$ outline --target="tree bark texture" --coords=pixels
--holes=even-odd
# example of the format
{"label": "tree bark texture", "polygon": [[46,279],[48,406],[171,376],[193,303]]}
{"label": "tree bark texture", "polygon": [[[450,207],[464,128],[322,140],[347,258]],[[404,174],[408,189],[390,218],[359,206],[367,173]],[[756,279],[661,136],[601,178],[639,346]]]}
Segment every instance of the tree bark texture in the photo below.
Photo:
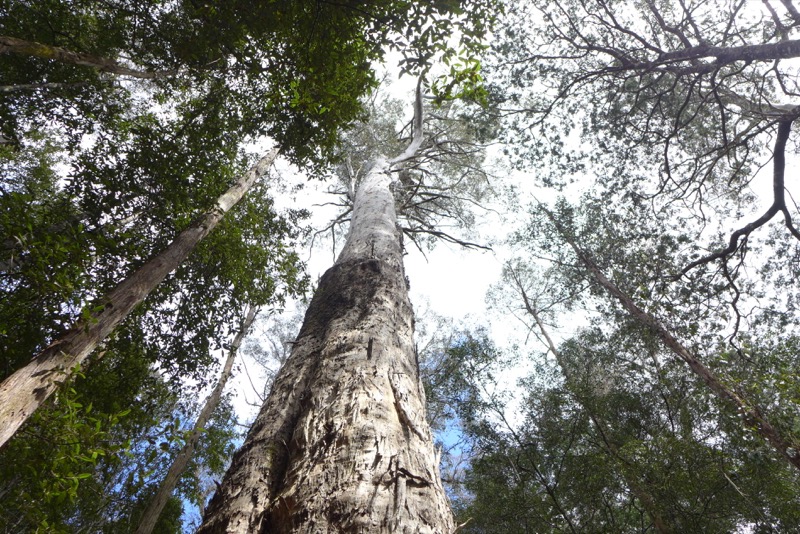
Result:
{"label": "tree bark texture", "polygon": [[279,149],[274,149],[257,163],[217,200],[216,206],[204,214],[194,223],[182,232],[162,251],[149,260],[104,297],[95,311],[86,319],[81,319],[69,330],[34,357],[31,362],[8,377],[0,385],[0,448],[4,445],[30,416],[115,328],[164,278],[184,261],[199,243],[222,219],[227,212],[240,201],[256,180],[265,174],[277,156]]}
{"label": "tree bark texture", "polygon": [[250,306],[241,328],[234,338],[219,379],[203,407],[186,442],[177,455],[162,482],[157,492],[151,500],[141,518],[135,534],[151,534],[164,508],[193,455],[194,451],[207,424],[219,403],[227,381],[231,375],[235,359],[242,341],[252,325],[257,312],[256,307]]}
{"label": "tree bark texture", "polygon": [[412,338],[414,322],[402,261],[401,234],[397,226],[393,195],[390,190],[389,161],[378,158],[357,191],[348,241],[335,264],[322,277],[291,355],[275,381],[273,389],[207,510],[201,533],[370,533],[391,532],[414,533],[449,533],[454,531],[452,514],[440,480],[438,458],[425,417],[424,394]]}

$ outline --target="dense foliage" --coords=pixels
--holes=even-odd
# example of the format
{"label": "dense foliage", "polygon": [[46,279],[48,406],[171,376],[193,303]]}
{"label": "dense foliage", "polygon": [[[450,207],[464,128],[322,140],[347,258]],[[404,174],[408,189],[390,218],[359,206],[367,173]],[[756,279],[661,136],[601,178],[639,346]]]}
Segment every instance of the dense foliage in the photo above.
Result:
{"label": "dense foliage", "polygon": [[[528,349],[535,371],[520,384],[526,396],[518,417],[510,416],[503,400],[483,392],[474,403],[479,423],[463,427],[473,446],[471,468],[461,480],[463,530],[475,532],[790,532],[798,529],[800,401],[798,394],[796,260],[800,244],[788,162],[797,153],[793,127],[797,114],[796,36],[800,21],[794,2],[613,2],[531,1],[510,4],[495,45],[489,79],[495,86],[488,93],[504,121],[505,150],[516,168],[537,182],[522,227],[508,240],[516,255],[491,298],[500,312],[517,316],[530,339],[539,339],[542,350]],[[472,353],[475,362],[486,361],[485,344],[456,343],[454,354]],[[460,390],[472,391],[480,381],[471,378]]]}
{"label": "dense foliage", "polygon": [[[166,245],[213,202],[253,160],[255,144],[267,136],[291,162],[317,174],[333,156],[340,129],[361,115],[361,97],[378,84],[371,65],[392,48],[402,52],[402,68],[415,74],[455,44],[441,37],[459,27],[462,45],[474,48],[491,15],[489,1],[415,3],[399,1],[360,2],[272,1],[267,2],[49,1],[10,1],[0,5],[0,307],[0,379],[12,374],[79,318],[89,319],[99,298]],[[200,246],[97,351],[99,356],[82,368],[2,452],[0,527],[6,531],[126,531],[137,526],[133,502],[144,502],[190,421],[199,386],[213,375],[213,351],[229,340],[246,304],[274,304],[305,290],[305,276],[292,246],[301,235],[304,210],[278,212],[271,198],[270,182],[257,186]],[[198,460],[215,473],[222,469],[233,437],[228,417],[216,445]],[[179,504],[172,503],[164,531],[176,531]],[[193,485],[194,468],[185,483]]]}
{"label": "dense foliage", "polygon": [[[377,107],[370,122],[347,127],[364,113],[359,98],[377,85],[370,65],[392,49],[402,52],[402,70],[418,75],[438,56],[453,66],[448,75],[427,85],[438,107],[426,118],[422,158],[404,165],[395,184],[405,234],[424,251],[433,237],[472,246],[460,232],[476,222],[469,203],[488,199],[482,144],[499,137],[513,168],[536,186],[536,197],[523,196],[527,183],[512,189],[525,221],[507,241],[515,256],[491,297],[497,311],[521,319],[519,328],[542,345],[501,351],[483,331],[456,331],[442,322],[433,347],[421,351],[430,415],[445,450],[443,468],[464,532],[790,532],[800,529],[800,389],[797,270],[800,248],[789,163],[796,153],[798,31],[800,12],[791,0],[762,3],[652,0],[508,2],[482,70],[474,57],[457,57],[450,34],[471,51],[496,13],[490,0],[419,2],[392,1],[148,2],[5,2],[0,14],[0,378],[14,372],[78,318],[91,315],[93,302],[187,227],[253,161],[252,144],[266,134],[289,160],[320,176],[336,173],[343,223],[357,182],[374,153],[397,153],[415,133],[410,126],[396,133],[404,110],[393,102]],[[272,304],[304,290],[303,266],[292,251],[305,211],[277,212],[269,182],[260,185],[100,349],[104,356],[81,369],[0,454],[0,527],[8,531],[128,531],[176,449],[194,411],[184,380],[208,378],[214,349],[228,341],[246,303]],[[197,473],[221,472],[234,437],[232,416],[224,405],[179,493],[202,507],[207,490]],[[515,400],[501,394],[509,354],[530,367]],[[161,518],[164,533],[179,530],[180,503],[176,499]],[[788,447],[776,447],[759,421],[765,421]],[[455,96],[489,105],[486,109],[448,99]]]}

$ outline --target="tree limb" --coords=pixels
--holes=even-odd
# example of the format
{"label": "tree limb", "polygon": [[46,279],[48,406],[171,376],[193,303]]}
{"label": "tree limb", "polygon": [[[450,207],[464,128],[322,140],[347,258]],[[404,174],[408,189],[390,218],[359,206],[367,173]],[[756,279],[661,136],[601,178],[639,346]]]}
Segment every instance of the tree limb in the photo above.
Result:
{"label": "tree limb", "polygon": [[87,82],[64,83],[50,82],[51,83],[29,84],[22,84],[4,85],[0,86],[0,94],[6,94],[21,91],[29,91],[57,89],[76,87],[87,85]]}
{"label": "tree limb", "polygon": [[685,362],[696,376],[700,378],[721,400],[734,407],[749,427],[771,445],[779,455],[800,471],[800,452],[797,448],[799,444],[786,439],[762,414],[761,410],[727,386],[707,367],[700,361],[652,315],[638,306],[633,299],[617,287],[612,281],[608,279],[594,262],[566,232],[553,213],[540,204],[541,208],[563,239],[572,249],[591,277],[610,295],[620,302],[623,307],[635,321],[655,334],[677,357]]}
{"label": "tree limb", "polygon": [[157,71],[153,72],[134,70],[121,65],[116,60],[72,51],[62,48],[32,41],[28,41],[8,36],[0,36],[0,54],[11,53],[22,56],[35,57],[47,60],[55,60],[61,62],[94,68],[101,71],[141,79],[157,79],[177,74],[177,71]]}
{"label": "tree limb", "polygon": [[[612,442],[606,434],[605,423],[600,421],[598,417],[586,402],[571,390],[571,385],[574,381],[567,364],[550,335],[538,311],[536,304],[532,302],[524,288],[521,280],[516,271],[511,267],[510,272],[516,286],[522,297],[526,311],[532,316],[545,341],[546,345],[555,358],[564,375],[570,391],[587,413],[597,429],[605,446],[603,447],[609,456],[626,465],[630,465],[630,461],[621,454],[617,445]],[[653,523],[656,531],[661,534],[667,534],[673,531],[659,512],[652,494],[643,487],[626,469],[622,469],[623,477],[627,484],[644,506]]]}
{"label": "tree limb", "polygon": [[420,75],[417,82],[415,98],[413,125],[413,137],[411,142],[402,154],[388,161],[390,167],[409,160],[415,157],[423,141],[423,118],[422,101],[421,86],[424,75]]}
{"label": "tree limb", "polygon": [[780,123],[776,140],[773,159],[774,163],[773,178],[773,202],[766,212],[759,218],[732,233],[728,244],[725,248],[701,258],[690,263],[672,278],[677,280],[696,267],[709,263],[718,259],[725,258],[733,254],[752,232],[766,224],[779,212],[784,214],[785,223],[790,232],[796,239],[800,240],[800,233],[793,225],[790,213],[785,203],[785,147],[790,133],[793,120],[787,120]]}
{"label": "tree limb", "polygon": [[492,251],[493,249],[489,246],[483,245],[459,239],[452,236],[442,231],[429,228],[410,228],[402,227],[403,232],[411,236],[422,233],[423,234],[428,234],[448,242],[462,246],[466,248],[472,248]]}

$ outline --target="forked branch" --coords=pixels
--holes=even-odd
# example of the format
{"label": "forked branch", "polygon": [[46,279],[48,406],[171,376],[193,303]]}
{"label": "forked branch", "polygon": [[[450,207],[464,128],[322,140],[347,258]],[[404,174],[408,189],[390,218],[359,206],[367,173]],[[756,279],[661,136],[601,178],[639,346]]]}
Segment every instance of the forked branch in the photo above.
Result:
{"label": "forked branch", "polygon": [[389,165],[392,166],[402,163],[414,158],[422,145],[424,137],[423,132],[423,120],[422,97],[421,87],[423,78],[421,74],[417,82],[415,97],[413,125],[413,134],[412,141],[403,153],[389,161]]}
{"label": "forked branch", "polygon": [[783,213],[785,223],[791,234],[800,241],[800,233],[794,225],[785,200],[785,148],[790,133],[793,120],[787,120],[779,123],[773,158],[773,202],[766,212],[756,220],[733,232],[730,237],[728,244],[725,248],[691,262],[672,278],[677,280],[696,267],[712,262],[718,259],[725,259],[735,252],[753,231],[763,226],[779,213]]}
{"label": "forked branch", "polygon": [[575,253],[580,262],[588,272],[589,276],[609,294],[617,300],[635,321],[655,334],[676,356],[687,364],[693,373],[705,383],[716,395],[721,400],[735,408],[747,426],[751,428],[773,447],[775,451],[795,468],[800,470],[800,453],[797,443],[784,437],[782,433],[765,418],[759,407],[753,404],[724,383],[670,332],[656,317],[639,307],[633,299],[608,279],[590,257],[565,230],[553,213],[540,204],[540,207],[554,226],[559,234]]}

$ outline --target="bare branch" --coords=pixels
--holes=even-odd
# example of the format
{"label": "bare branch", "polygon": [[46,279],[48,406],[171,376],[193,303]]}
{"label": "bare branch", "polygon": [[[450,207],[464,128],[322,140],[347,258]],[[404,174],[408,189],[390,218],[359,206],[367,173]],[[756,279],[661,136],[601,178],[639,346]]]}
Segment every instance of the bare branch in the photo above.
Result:
{"label": "bare branch", "polygon": [[428,234],[436,237],[448,242],[462,246],[466,248],[470,248],[486,250],[494,250],[489,246],[483,245],[459,239],[450,235],[445,232],[431,228],[412,228],[402,227],[403,232],[409,235],[422,234]]}
{"label": "bare branch", "polygon": [[781,0],[781,1],[794,21],[796,25],[800,24],[800,13],[794,6],[791,0]]}
{"label": "bare branch", "polygon": [[790,213],[786,205],[784,180],[785,172],[785,147],[791,130],[792,120],[780,122],[774,150],[773,193],[773,202],[766,212],[759,218],[732,233],[728,244],[725,248],[694,261],[682,269],[673,279],[677,280],[696,267],[709,263],[718,259],[725,258],[733,254],[752,232],[766,224],[779,212],[784,214],[785,223],[790,232],[796,239],[800,240],[800,233],[793,225]]}
{"label": "bare branch", "polygon": [[780,18],[778,14],[772,6],[769,0],[762,0],[762,2],[765,6],[769,13],[775,25],[777,34],[782,41],[788,39],[788,29],[783,23]]}
{"label": "bare branch", "polygon": [[409,160],[415,157],[423,141],[423,120],[422,97],[421,90],[423,75],[420,75],[417,82],[415,98],[413,125],[413,137],[411,142],[403,153],[389,161],[390,167]]}

